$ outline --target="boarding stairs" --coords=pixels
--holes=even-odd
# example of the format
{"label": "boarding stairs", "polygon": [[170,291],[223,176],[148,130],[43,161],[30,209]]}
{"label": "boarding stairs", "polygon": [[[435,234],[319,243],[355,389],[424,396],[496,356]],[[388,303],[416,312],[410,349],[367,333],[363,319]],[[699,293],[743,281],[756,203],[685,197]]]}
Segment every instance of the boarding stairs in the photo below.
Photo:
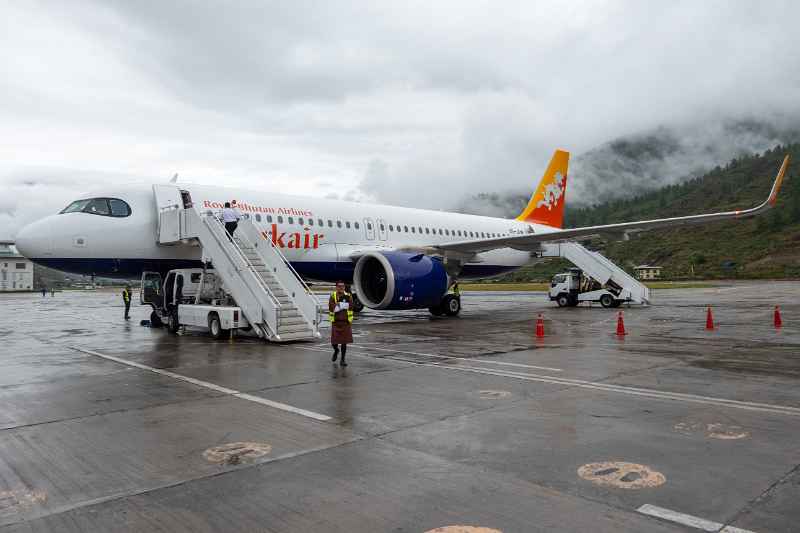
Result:
{"label": "boarding stairs", "polygon": [[215,271],[258,336],[274,342],[316,339],[320,337],[319,327],[322,314],[319,302],[282,253],[270,240],[264,238],[252,220],[243,217],[239,222],[234,238],[230,240],[223,224],[215,213],[208,211],[201,213],[195,209],[173,206],[159,210],[159,244],[166,245],[198,241],[203,251],[203,260],[212,264]]}
{"label": "boarding stairs", "polygon": [[650,304],[650,289],[637,280],[600,253],[588,249],[576,242],[563,242],[563,243],[541,244],[540,257],[561,257],[568,260],[590,277],[615,294],[619,299],[641,304]]}

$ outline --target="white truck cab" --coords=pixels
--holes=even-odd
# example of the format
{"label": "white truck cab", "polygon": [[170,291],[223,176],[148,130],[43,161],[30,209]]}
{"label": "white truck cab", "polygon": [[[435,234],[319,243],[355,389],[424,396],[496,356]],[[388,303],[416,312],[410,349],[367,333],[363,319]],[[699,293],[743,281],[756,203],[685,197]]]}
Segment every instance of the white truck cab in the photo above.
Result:
{"label": "white truck cab", "polygon": [[551,301],[556,301],[560,307],[575,306],[582,302],[598,302],[605,308],[617,307],[627,300],[621,297],[622,291],[611,282],[607,283],[605,287],[601,286],[597,281],[586,275],[579,268],[572,268],[565,272],[557,274],[552,278],[548,294]]}
{"label": "white truck cab", "polygon": [[250,326],[240,309],[226,291],[220,280],[211,268],[194,268],[170,270],[162,281],[161,273],[153,272],[143,272],[140,295],[141,303],[152,307],[151,326],[160,327],[166,323],[168,330],[175,333],[183,326],[206,328],[215,339],[228,337],[235,330],[250,331]]}

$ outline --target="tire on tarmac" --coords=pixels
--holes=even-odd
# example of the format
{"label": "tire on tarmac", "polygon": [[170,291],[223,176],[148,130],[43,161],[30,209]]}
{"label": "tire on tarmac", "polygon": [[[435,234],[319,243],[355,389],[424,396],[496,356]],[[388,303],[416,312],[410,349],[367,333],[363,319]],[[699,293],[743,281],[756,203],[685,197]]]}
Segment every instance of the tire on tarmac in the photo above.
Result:
{"label": "tire on tarmac", "polygon": [[156,312],[157,311],[152,311],[150,315],[150,327],[153,328],[160,328],[164,325],[160,317]]}
{"label": "tire on tarmac", "polygon": [[443,309],[445,314],[448,316],[456,316],[460,313],[461,307],[460,299],[454,295],[450,294],[444,296],[440,305]]}
{"label": "tire on tarmac", "polygon": [[561,294],[557,297],[556,301],[559,307],[566,307],[570,305],[570,301],[571,301],[570,297],[566,294]]}
{"label": "tire on tarmac", "polygon": [[178,314],[177,310],[174,310],[169,314],[168,319],[167,328],[170,333],[177,333],[180,328],[180,322],[179,324]]}
{"label": "tire on tarmac", "polygon": [[610,294],[606,293],[601,296],[599,301],[601,305],[605,308],[610,308],[614,307],[615,298]]}
{"label": "tire on tarmac", "polygon": [[224,329],[222,328],[220,319],[215,311],[209,315],[208,320],[208,324],[209,330],[211,337],[216,340],[225,339],[230,337],[230,330]]}

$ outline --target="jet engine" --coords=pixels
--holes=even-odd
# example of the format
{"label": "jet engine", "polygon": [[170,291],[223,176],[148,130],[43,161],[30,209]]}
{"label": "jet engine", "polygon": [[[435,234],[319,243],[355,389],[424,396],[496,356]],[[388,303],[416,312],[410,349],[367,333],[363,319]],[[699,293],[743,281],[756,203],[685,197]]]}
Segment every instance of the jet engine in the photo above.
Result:
{"label": "jet engine", "polygon": [[360,300],[370,308],[392,310],[426,308],[439,305],[448,288],[448,276],[441,261],[420,253],[370,251],[360,257],[355,265],[354,276],[354,289]]}

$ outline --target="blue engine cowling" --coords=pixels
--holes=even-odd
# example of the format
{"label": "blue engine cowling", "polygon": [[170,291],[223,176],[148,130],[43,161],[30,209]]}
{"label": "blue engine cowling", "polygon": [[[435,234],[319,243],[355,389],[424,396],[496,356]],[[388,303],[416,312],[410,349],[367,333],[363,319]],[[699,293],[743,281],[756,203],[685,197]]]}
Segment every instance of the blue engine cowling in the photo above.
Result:
{"label": "blue engine cowling", "polygon": [[360,300],[368,307],[376,309],[388,309],[392,310],[426,308],[439,304],[448,287],[448,276],[441,261],[419,253],[395,252],[381,252],[375,251],[364,254],[356,263],[354,274],[354,289]]}

